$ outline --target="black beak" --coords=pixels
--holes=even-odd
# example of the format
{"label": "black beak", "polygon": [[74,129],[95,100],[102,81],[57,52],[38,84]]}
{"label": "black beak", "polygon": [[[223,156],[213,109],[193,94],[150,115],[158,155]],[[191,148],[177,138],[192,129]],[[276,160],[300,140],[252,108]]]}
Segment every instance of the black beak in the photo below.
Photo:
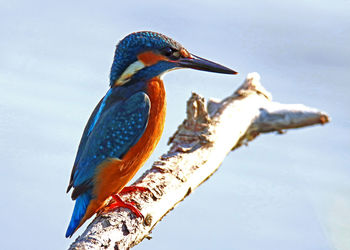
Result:
{"label": "black beak", "polygon": [[227,74],[237,74],[239,73],[219,64],[210,61],[200,57],[191,54],[191,58],[189,57],[185,58],[181,58],[178,60],[178,64],[180,67],[189,68],[205,71],[220,73]]}

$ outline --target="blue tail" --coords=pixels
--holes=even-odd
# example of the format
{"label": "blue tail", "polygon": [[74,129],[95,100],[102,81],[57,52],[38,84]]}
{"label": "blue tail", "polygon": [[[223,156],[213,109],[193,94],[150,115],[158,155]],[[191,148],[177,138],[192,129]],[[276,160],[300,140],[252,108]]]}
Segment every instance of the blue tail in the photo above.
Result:
{"label": "blue tail", "polygon": [[72,236],[80,222],[84,216],[87,208],[90,202],[91,198],[90,192],[86,192],[82,194],[76,199],[76,200],[73,213],[65,236],[67,238]]}

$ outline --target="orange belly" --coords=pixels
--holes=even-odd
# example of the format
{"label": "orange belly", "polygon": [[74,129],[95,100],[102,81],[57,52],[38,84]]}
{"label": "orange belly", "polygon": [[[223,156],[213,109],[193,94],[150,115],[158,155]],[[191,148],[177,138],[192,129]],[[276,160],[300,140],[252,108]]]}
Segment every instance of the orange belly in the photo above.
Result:
{"label": "orange belly", "polygon": [[96,198],[91,201],[83,218],[79,226],[104,206],[104,201],[113,194],[120,192],[134,176],[136,173],[143,165],[153,152],[161,137],[163,131],[165,120],[166,108],[165,91],[163,83],[159,78],[154,78],[148,83],[147,92],[151,102],[151,108],[148,123],[143,135],[139,140],[124,156],[121,160],[117,159],[107,160],[99,166],[96,172],[97,173],[94,182],[94,187],[93,191]]}

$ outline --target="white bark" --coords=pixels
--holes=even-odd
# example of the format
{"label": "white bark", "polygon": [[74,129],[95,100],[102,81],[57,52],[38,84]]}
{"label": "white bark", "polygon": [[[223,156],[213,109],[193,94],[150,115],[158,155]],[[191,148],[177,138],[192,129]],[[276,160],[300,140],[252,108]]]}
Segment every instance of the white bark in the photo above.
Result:
{"label": "white bark", "polygon": [[327,123],[329,119],[326,113],[302,105],[284,104],[271,101],[271,94],[264,89],[260,83],[260,76],[256,73],[250,73],[243,84],[235,93],[221,101],[210,100],[206,109],[205,100],[194,92],[187,103],[187,117],[169,141],[171,145],[169,152],[161,156],[160,160],[155,162],[150,170],[146,171],[135,183],[138,186],[148,187],[151,192],[133,193],[122,196],[124,200],[136,202],[138,207],[145,217],[144,221],[140,218],[136,218],[132,212],[124,208],[119,208],[112,212],[104,213],[96,217],[81,236],[71,245],[69,249],[127,249],[139,243],[150,234],[154,226],[171,210],[197,187],[213,174],[230,151],[253,139],[261,133],[276,131],[280,133],[287,129]]}

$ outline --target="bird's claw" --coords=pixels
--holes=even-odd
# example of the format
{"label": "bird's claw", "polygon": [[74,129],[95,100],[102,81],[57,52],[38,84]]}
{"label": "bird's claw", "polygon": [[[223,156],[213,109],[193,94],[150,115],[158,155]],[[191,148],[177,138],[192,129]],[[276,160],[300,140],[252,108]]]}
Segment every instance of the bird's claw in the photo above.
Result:
{"label": "bird's claw", "polygon": [[144,216],[143,215],[135,205],[137,204],[134,202],[126,202],[122,200],[119,196],[120,195],[114,194],[116,195],[112,195],[112,197],[114,200],[114,202],[106,207],[104,210],[104,212],[112,211],[113,210],[118,207],[123,207],[128,209],[136,215],[136,217],[140,217],[144,220]]}
{"label": "bird's claw", "polygon": [[122,195],[129,193],[138,191],[141,192],[150,192],[150,189],[148,187],[144,187],[131,185],[131,186],[124,187],[124,188],[117,194]]}

